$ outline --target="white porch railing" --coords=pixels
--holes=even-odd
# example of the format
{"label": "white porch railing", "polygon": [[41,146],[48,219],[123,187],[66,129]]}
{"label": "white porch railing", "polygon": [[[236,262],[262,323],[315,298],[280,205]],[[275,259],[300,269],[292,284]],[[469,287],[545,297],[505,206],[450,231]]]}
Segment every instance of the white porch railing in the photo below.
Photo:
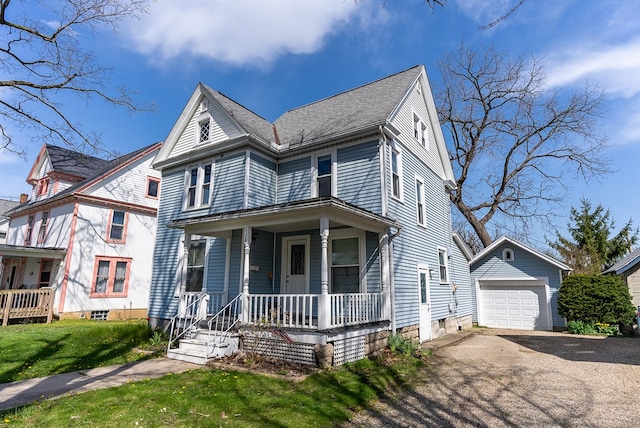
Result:
{"label": "white porch railing", "polygon": [[[290,328],[314,330],[367,324],[384,320],[384,304],[383,293],[349,293],[324,295],[318,294],[240,294],[234,301],[240,299],[233,308],[242,324],[279,328]],[[183,333],[198,326],[199,322],[222,310],[223,294],[218,293],[194,292],[196,293],[182,293],[177,315],[172,320],[172,329],[179,325]],[[172,337],[174,342],[181,337]],[[228,320],[227,316],[218,318]]]}
{"label": "white porch railing", "polygon": [[282,327],[306,329],[318,329],[317,316],[314,317],[314,309],[316,309],[318,304],[318,295],[304,294],[249,294],[249,313],[248,322],[251,324],[274,327]]}
{"label": "white porch railing", "polygon": [[383,320],[383,301],[381,293],[351,293],[347,294],[330,294],[330,311],[331,317],[330,324],[330,328],[362,324],[381,321]]}

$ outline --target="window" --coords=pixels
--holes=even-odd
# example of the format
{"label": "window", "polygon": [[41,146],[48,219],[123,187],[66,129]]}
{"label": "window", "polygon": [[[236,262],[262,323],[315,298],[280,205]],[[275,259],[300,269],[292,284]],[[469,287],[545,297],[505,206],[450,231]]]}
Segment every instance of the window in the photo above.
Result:
{"label": "window", "polygon": [[509,248],[505,248],[502,253],[503,261],[513,261],[514,259],[514,254],[513,250]]}
{"label": "window", "polygon": [[199,142],[204,142],[209,140],[210,136],[210,122],[208,119],[205,121],[203,121],[199,123]]}
{"label": "window", "polygon": [[447,251],[444,249],[438,249],[438,261],[439,269],[440,283],[448,283],[448,260]]}
{"label": "window", "polygon": [[420,178],[416,178],[416,201],[417,219],[417,223],[422,226],[425,226],[425,205],[424,201],[425,199],[424,188],[424,184]]}
{"label": "window", "polygon": [[49,211],[43,211],[39,230],[38,237],[38,243],[43,243],[45,240],[48,222],[49,216]]}
{"label": "window", "polygon": [[112,210],[108,229],[108,235],[107,242],[120,243],[125,243],[126,239],[126,231],[127,213],[123,211],[116,210]]}
{"label": "window", "polygon": [[360,270],[359,257],[359,241],[358,237],[350,237],[348,238],[332,239],[331,244],[331,284],[333,293],[358,293],[360,290],[360,283],[359,274]]}
{"label": "window", "polygon": [[32,233],[34,221],[34,215],[30,214],[28,217],[27,225],[24,244],[25,246],[29,246],[31,245]]}
{"label": "window", "polygon": [[424,147],[428,149],[428,138],[427,127],[423,120],[415,113],[413,114],[414,128],[414,136],[417,141]]}
{"label": "window", "polygon": [[210,190],[211,176],[211,165],[206,165],[203,169],[203,180],[201,187],[201,205],[208,205],[209,203]]}
{"label": "window", "polygon": [[207,239],[196,239],[191,241],[189,251],[187,266],[187,271],[186,292],[197,292],[202,290],[203,288],[204,268],[206,256],[206,249]]}
{"label": "window", "polygon": [[159,193],[159,190],[160,180],[156,178],[151,177],[147,177],[147,192],[146,196],[152,198],[157,198]]}
{"label": "window", "polygon": [[49,179],[47,178],[43,178],[38,182],[37,195],[38,196],[45,195],[48,191],[49,183]]}
{"label": "window", "polygon": [[209,205],[211,196],[212,165],[201,166],[193,167],[187,170],[187,181],[186,204],[186,209],[203,207]]}
{"label": "window", "polygon": [[391,151],[391,174],[392,192],[392,196],[398,199],[402,199],[402,173],[401,154],[399,150],[392,148]]}
{"label": "window", "polygon": [[51,278],[53,267],[53,259],[41,259],[41,267],[38,288],[47,287],[50,285]]}
{"label": "window", "polygon": [[94,274],[94,280],[92,286],[91,297],[126,297],[128,292],[128,282],[130,273],[131,259],[127,258],[98,256],[95,261]]}
{"label": "window", "polygon": [[332,155],[326,155],[317,158],[317,193],[320,197],[332,195],[332,182],[331,178],[332,174]]}

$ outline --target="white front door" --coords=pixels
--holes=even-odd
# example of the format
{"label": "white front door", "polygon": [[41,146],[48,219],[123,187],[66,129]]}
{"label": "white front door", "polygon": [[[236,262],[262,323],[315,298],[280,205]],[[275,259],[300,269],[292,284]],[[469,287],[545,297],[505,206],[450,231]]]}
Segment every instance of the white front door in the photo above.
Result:
{"label": "white front door", "polygon": [[430,301],[428,267],[424,266],[425,267],[419,267],[418,271],[419,287],[419,316],[420,320],[419,329],[419,338],[421,342],[431,339],[431,312]]}
{"label": "white front door", "polygon": [[309,268],[310,264],[309,249],[309,236],[283,237],[282,294],[307,294],[309,289]]}

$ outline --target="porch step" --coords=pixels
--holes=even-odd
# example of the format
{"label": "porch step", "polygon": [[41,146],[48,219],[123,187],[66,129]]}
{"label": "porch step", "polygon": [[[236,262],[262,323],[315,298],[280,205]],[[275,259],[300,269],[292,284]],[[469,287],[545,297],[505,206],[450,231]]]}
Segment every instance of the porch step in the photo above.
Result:
{"label": "porch step", "polygon": [[191,333],[190,338],[180,340],[178,348],[168,350],[167,357],[170,358],[194,363],[203,365],[213,358],[219,358],[231,355],[238,350],[239,343],[239,339],[237,335],[230,335],[221,340],[219,336],[214,333],[210,334],[208,330],[196,330]]}

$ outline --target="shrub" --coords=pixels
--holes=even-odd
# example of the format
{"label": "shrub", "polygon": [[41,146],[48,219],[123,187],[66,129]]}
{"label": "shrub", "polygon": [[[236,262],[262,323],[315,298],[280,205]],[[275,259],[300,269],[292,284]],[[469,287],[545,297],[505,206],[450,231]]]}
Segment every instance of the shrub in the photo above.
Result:
{"label": "shrub", "polygon": [[596,334],[596,328],[592,323],[580,321],[568,321],[567,325],[567,329],[569,333],[573,334],[584,335],[592,335]]}
{"label": "shrub", "polygon": [[390,350],[393,352],[398,352],[408,356],[417,354],[420,349],[420,345],[418,341],[414,340],[408,339],[398,334],[393,334],[389,336],[388,342]]}
{"label": "shrub", "polygon": [[636,313],[628,289],[622,280],[614,276],[588,275],[572,275],[564,279],[559,291],[558,304],[558,313],[569,321],[581,321],[592,324],[595,329],[596,323],[626,325],[632,324]]}

